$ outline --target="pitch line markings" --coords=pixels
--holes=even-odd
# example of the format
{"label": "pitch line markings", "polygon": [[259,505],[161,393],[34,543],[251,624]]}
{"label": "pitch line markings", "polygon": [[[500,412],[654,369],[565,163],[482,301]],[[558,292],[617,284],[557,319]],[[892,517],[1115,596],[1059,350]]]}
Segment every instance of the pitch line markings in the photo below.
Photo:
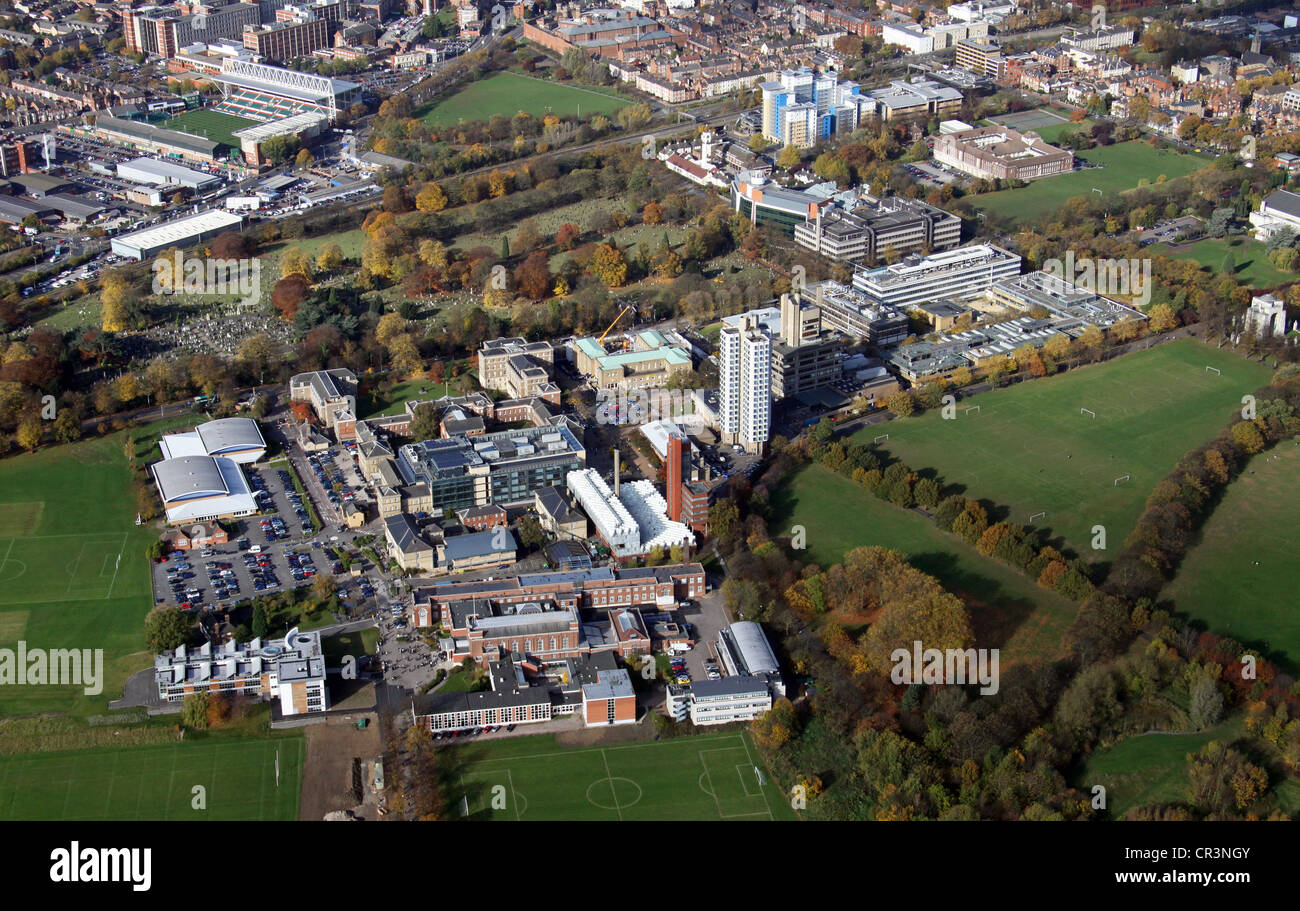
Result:
{"label": "pitch line markings", "polygon": [[[760,792],[763,798],[769,820],[776,820],[772,812],[770,805],[766,796],[766,789],[760,785]],[[743,734],[740,738],[745,750],[747,759],[757,768],[757,763],[753,763],[753,758],[750,752],[749,743]]]}
{"label": "pitch line markings", "polygon": [[103,599],[110,600],[117,575],[120,569],[121,557],[125,551],[127,540],[127,533],[123,533],[122,540],[119,549],[113,575],[107,592]]}

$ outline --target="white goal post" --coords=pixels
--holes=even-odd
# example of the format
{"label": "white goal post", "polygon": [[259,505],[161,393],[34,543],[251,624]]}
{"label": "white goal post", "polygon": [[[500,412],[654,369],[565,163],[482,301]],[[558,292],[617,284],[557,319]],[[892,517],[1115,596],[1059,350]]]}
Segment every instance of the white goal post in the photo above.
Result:
{"label": "white goal post", "polygon": [[1217,375],[1221,376],[1222,374],[1220,369],[1212,366],[1206,365],[1205,370],[1207,373],[1212,372]]}
{"label": "white goal post", "polygon": [[969,415],[972,413],[978,413],[982,410],[980,405],[974,405],[976,406],[971,406],[965,409],[965,414]]}
{"label": "white goal post", "polygon": [[1132,479],[1130,474],[1126,474],[1115,479],[1114,486],[1117,486]]}
{"label": "white goal post", "polygon": [[1091,418],[1096,419],[1096,413],[1089,409],[1085,408],[1081,408],[1080,414],[1088,414]]}
{"label": "white goal post", "polygon": [[887,440],[891,437],[888,433],[879,435],[874,438],[873,442],[877,444],[884,440]]}
{"label": "white goal post", "polygon": [[1045,511],[1041,511],[1030,516],[1028,522],[1032,523],[1039,518],[1043,518],[1047,515]]}

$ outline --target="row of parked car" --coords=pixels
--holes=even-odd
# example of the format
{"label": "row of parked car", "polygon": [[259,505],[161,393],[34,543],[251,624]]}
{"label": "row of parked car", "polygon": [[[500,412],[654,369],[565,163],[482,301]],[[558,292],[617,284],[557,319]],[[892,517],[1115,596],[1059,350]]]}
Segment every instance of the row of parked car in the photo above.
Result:
{"label": "row of parked car", "polygon": [[342,511],[345,502],[351,502],[356,495],[345,481],[342,471],[334,464],[335,450],[330,448],[324,456],[316,453],[308,454],[308,462],[325,492],[329,501],[336,511]]}
{"label": "row of parked car", "polygon": [[280,584],[273,563],[268,555],[263,553],[247,553],[242,557],[248,571],[255,590],[261,592],[271,589],[278,588]]}
{"label": "row of parked car", "polygon": [[188,609],[201,603],[204,594],[189,581],[195,577],[192,566],[187,557],[181,555],[174,558],[167,572],[167,581],[171,591],[173,600],[177,602],[183,609]]}
{"label": "row of parked car", "polygon": [[304,535],[310,535],[313,529],[309,515],[302,501],[302,497],[292,485],[292,480],[287,470],[281,469],[279,473],[282,479],[287,498],[297,517]]}
{"label": "row of parked car", "polygon": [[315,576],[317,572],[310,554],[306,553],[288,553],[286,557],[295,581],[302,582]]}

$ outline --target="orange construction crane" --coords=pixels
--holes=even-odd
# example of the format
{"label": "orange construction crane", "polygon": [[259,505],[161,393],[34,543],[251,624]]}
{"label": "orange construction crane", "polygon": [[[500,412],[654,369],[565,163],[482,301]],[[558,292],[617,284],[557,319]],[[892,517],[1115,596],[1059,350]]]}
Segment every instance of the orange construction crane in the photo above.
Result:
{"label": "orange construction crane", "polygon": [[608,335],[619,321],[623,315],[633,309],[633,307],[629,305],[624,307],[607,328],[598,339],[598,344],[603,345],[604,338]]}

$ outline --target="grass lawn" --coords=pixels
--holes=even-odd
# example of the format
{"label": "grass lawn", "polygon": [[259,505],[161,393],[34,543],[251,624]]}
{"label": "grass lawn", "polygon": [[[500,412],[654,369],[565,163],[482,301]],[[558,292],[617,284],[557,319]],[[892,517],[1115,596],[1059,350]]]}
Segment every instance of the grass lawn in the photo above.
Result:
{"label": "grass lawn", "polygon": [[1273,289],[1297,280],[1297,275],[1277,268],[1267,258],[1267,245],[1248,238],[1209,238],[1201,240],[1191,246],[1174,251],[1162,243],[1146,248],[1153,254],[1162,254],[1178,260],[1192,260],[1207,268],[1211,275],[1217,280],[1222,274],[1226,255],[1231,254],[1235,262],[1233,274],[1237,280],[1255,289]]}
{"label": "grass lawn", "polygon": [[975,209],[1014,219],[1019,225],[1032,222],[1053,212],[1071,197],[1090,194],[1095,187],[1105,193],[1132,190],[1144,178],[1154,186],[1161,174],[1170,180],[1193,173],[1208,164],[1209,159],[1198,155],[1156,150],[1143,141],[1132,141],[1086,151],[1077,157],[1102,167],[1037,180],[1024,187],[970,197]]}
{"label": "grass lawn", "polygon": [[469,673],[462,669],[458,669],[451,672],[441,685],[435,688],[439,694],[473,692],[478,690],[478,683],[473,674]]}
{"label": "grass lawn", "polygon": [[102,326],[102,304],[97,293],[70,301],[38,322],[38,326],[62,332],[70,332],[89,327],[98,328]]}
{"label": "grass lawn", "polygon": [[1091,128],[1094,122],[1086,119],[1078,123],[1065,122],[1033,129],[1046,143],[1055,143],[1063,132],[1088,132]]}
{"label": "grass lawn", "polygon": [[202,109],[187,112],[176,117],[164,124],[165,128],[204,137],[235,149],[240,148],[240,141],[232,134],[236,131],[257,125],[257,121],[213,110]]}
{"label": "grass lawn", "polygon": [[[327,243],[333,243],[338,245],[344,258],[351,260],[360,260],[365,240],[365,233],[359,228],[308,238],[286,240],[263,248],[262,257],[272,259],[277,265],[279,256],[286,250],[295,247],[300,249],[314,261],[318,257],[321,250]],[[279,279],[278,267],[274,272],[274,278]]]}
{"label": "grass lawn", "polygon": [[[297,817],[305,739],[300,734],[263,739],[194,737],[173,744],[0,756],[0,820],[147,820],[241,821],[292,820]],[[195,785],[205,788],[206,809],[194,809]],[[275,766],[277,750],[279,755],[280,782],[277,788]]]}
{"label": "grass lawn", "polygon": [[1108,816],[1119,820],[1130,808],[1183,801],[1187,795],[1186,757],[1213,741],[1233,741],[1241,735],[1244,725],[1240,718],[1229,719],[1206,731],[1186,734],[1158,733],[1129,737],[1111,747],[1099,750],[1090,757],[1074,781],[1087,794],[1098,783],[1106,788]]}
{"label": "grass lawn", "polygon": [[1186,556],[1174,581],[1163,590],[1161,599],[1171,599],[1178,611],[1205,623],[1211,632],[1226,635],[1242,643],[1263,647],[1291,673],[1300,672],[1300,610],[1293,597],[1300,584],[1300,568],[1294,560],[1295,543],[1290,540],[1300,496],[1295,480],[1300,464],[1300,446],[1286,442],[1253,458],[1244,473],[1233,482],[1203,528],[1201,539]]}
{"label": "grass lawn", "polygon": [[357,658],[363,655],[374,655],[377,650],[379,635],[378,629],[372,627],[361,630],[337,633],[322,640],[322,650],[328,664],[332,666],[338,664],[345,655]]}
{"label": "grass lawn", "polygon": [[421,378],[397,382],[385,394],[376,388],[357,405],[366,417],[386,416],[404,413],[406,401],[435,399],[447,394],[458,395],[479,390],[475,371],[468,370],[457,377],[449,377],[442,383],[436,383],[426,378]]}
{"label": "grass lawn", "polygon": [[595,89],[559,84],[503,71],[472,83],[415,114],[430,127],[453,125],[462,121],[486,120],[499,114],[511,117],[520,112],[526,112],[540,118],[550,111],[559,116],[583,113],[588,115],[599,113],[611,115],[632,102]]}
{"label": "grass lawn", "polygon": [[[619,821],[744,819],[752,821],[796,818],[785,797],[766,773],[757,773],[758,755],[743,733],[723,733],[599,747],[567,749],[557,746],[553,734],[470,744],[449,751],[457,783],[449,794],[453,815],[467,814],[473,820],[572,820]],[[494,789],[498,787],[498,806],[493,808]]]}
{"label": "grass lawn", "polygon": [[[1242,395],[1253,392],[1272,375],[1268,367],[1187,338],[1092,366],[986,393],[958,405],[956,420],[943,420],[939,410],[863,430],[855,438],[859,443],[888,432],[880,447],[917,470],[935,468],[946,484],[959,486],[965,494],[1009,509],[1009,515],[993,515],[1023,525],[1039,511],[1047,514],[1033,522],[1086,559],[1110,559],[1134,525],[1151,490],[1186,451],[1209,440],[1239,408]],[[1095,525],[1107,528],[1107,550],[1095,552],[1090,546]],[[1221,369],[1221,376],[1206,371],[1207,365]],[[965,409],[976,404],[981,409],[968,415]],[[1095,412],[1095,419],[1081,412],[1082,408]]]}
{"label": "grass lawn", "polygon": [[[150,665],[153,658],[144,651],[143,620],[153,604],[145,549],[159,530],[134,524],[136,509],[124,453],[126,434],[134,434],[140,458],[157,459],[154,443],[160,428],[192,425],[193,417],[171,419],[150,429],[140,428],[0,460],[0,647],[13,647],[21,639],[31,647],[104,649],[103,693],[90,697],[78,686],[0,686],[0,714],[88,711],[120,696],[122,683],[131,672]],[[94,522],[88,523],[88,504],[92,504]]]}
{"label": "grass lawn", "polygon": [[1077,612],[1077,606],[1059,595],[1039,588],[1032,580],[1003,563],[983,556],[954,536],[941,532],[926,517],[880,500],[850,480],[814,463],[797,472],[773,497],[774,525],[786,534],[793,524],[803,524],[807,531],[808,557],[824,567],[840,562],[844,553],[855,547],[877,545],[899,550],[919,569],[937,578],[946,588],[967,601],[980,647],[1000,647],[1005,661],[1050,660],[1058,655],[1062,637]]}

